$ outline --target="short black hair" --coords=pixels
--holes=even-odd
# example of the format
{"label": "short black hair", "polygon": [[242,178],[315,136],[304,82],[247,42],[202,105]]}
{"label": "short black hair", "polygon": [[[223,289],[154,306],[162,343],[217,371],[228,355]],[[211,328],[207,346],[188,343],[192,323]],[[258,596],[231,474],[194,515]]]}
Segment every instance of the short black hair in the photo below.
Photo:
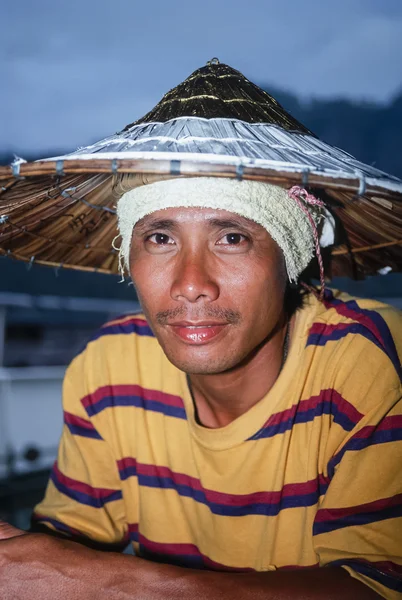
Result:
{"label": "short black hair", "polygon": [[295,312],[303,307],[305,300],[306,296],[310,293],[308,289],[304,287],[301,283],[293,284],[288,282],[286,287],[284,301],[285,311],[289,319],[293,316]]}

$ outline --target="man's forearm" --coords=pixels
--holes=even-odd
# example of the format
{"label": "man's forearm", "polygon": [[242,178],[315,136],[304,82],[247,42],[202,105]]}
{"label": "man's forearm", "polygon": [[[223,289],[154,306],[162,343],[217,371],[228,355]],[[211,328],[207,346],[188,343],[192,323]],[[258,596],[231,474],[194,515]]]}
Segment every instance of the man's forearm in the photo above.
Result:
{"label": "man's forearm", "polygon": [[217,598],[221,600],[285,600],[289,599],[318,600],[340,600],[378,600],[379,596],[362,583],[351,577],[343,568],[318,568],[304,571],[298,570],[243,573],[202,571],[162,564],[153,563],[137,558],[134,566],[132,562],[133,557],[121,557],[114,555],[115,567],[108,565],[105,572],[109,600],[122,593],[122,598],[156,600],[178,600],[211,600]]}
{"label": "man's forearm", "polygon": [[279,571],[263,573],[227,573],[196,570],[151,562],[135,557],[91,550],[73,542],[58,540],[42,534],[29,534],[0,542],[0,588],[4,598],[26,599],[28,589],[30,600],[36,600],[56,596],[59,600],[80,598],[102,600],[187,600],[211,600],[215,598],[222,600],[249,600],[312,599],[373,600],[379,596],[340,568],[324,568],[305,571]]}

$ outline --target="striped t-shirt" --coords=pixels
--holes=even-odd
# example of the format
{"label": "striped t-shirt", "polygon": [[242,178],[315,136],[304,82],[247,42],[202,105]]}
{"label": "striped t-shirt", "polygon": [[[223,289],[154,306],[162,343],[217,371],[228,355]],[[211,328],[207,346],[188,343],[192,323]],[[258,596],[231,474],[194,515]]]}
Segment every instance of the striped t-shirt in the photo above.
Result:
{"label": "striped t-shirt", "polygon": [[241,571],[340,565],[387,598],[398,598],[402,589],[402,432],[401,373],[402,337],[400,312],[384,304],[327,291],[324,304],[311,295],[297,315],[289,353],[281,374],[268,394],[244,414],[223,428],[207,429],[197,422],[185,374],[168,361],[142,314],[124,316],[105,324],[68,367],[63,388],[64,426],[59,450],[44,499],[35,509],[35,519],[61,532],[78,534],[103,542],[123,545],[131,541],[137,554],[150,559],[195,568]]}

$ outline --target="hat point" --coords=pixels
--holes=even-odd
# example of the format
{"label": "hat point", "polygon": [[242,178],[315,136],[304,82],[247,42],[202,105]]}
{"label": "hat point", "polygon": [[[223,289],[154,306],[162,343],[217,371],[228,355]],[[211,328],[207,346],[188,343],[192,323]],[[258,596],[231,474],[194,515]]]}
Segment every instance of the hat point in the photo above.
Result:
{"label": "hat point", "polygon": [[267,92],[247,79],[241,72],[219,61],[218,57],[214,57],[202,67],[196,70],[184,81],[166,93],[158,104],[142,118],[126,126],[123,133],[136,125],[147,123],[161,123],[182,117],[196,117],[204,119],[231,119],[249,123],[263,123],[269,125],[276,125],[287,131],[312,134],[307,128],[293,117]]}

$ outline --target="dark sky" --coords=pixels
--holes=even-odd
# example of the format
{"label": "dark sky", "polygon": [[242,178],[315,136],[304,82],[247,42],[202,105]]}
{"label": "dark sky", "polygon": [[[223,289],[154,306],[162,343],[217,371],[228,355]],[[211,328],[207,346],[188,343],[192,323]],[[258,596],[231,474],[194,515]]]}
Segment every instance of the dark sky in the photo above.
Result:
{"label": "dark sky", "polygon": [[255,82],[284,88],[307,98],[313,96],[342,96],[386,102],[402,88],[402,0],[201,0],[156,0],[145,2],[134,0],[71,0],[67,2],[44,0],[10,0],[0,9],[0,151],[39,152],[81,146],[110,134],[147,112],[164,93],[214,56],[238,69]]}

